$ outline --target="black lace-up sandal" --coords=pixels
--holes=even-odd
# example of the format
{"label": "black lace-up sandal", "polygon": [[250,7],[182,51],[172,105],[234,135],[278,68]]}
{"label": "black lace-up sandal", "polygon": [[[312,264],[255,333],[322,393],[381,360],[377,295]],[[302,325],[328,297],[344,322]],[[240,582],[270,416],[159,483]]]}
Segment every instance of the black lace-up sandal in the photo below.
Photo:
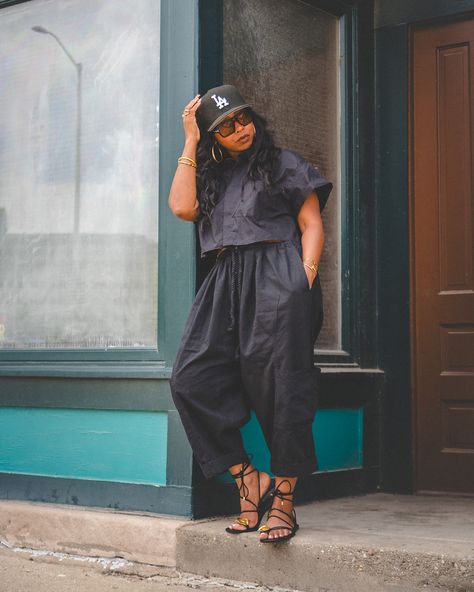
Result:
{"label": "black lace-up sandal", "polygon": [[[281,543],[295,536],[299,526],[296,520],[296,514],[293,507],[291,514],[277,507],[272,507],[268,514],[267,520],[273,517],[278,518],[289,526],[282,525],[270,527],[265,523],[258,529],[260,533],[268,533],[277,530],[288,530],[291,532],[286,535],[273,538],[269,538],[267,534],[266,538],[260,539],[260,542],[265,543]],[[281,500],[281,506],[294,492],[295,490],[284,493],[278,488],[269,494],[272,498],[277,497]],[[283,480],[280,485],[285,482],[289,485],[291,490],[291,485],[289,481]],[[279,514],[283,514],[286,518],[285,518]],[[278,511],[278,515],[274,513]],[[291,520],[290,523],[287,518]]]}
{"label": "black lace-up sandal", "polygon": [[[239,534],[257,531],[261,521],[271,504],[272,500],[270,491],[271,489],[271,483],[263,496],[261,496],[260,487],[260,472],[258,469],[254,468],[247,472],[245,472],[250,465],[246,460],[243,464],[242,469],[237,473],[231,474],[234,479],[241,479],[241,483],[239,487],[239,495],[240,499],[246,500],[252,504],[255,509],[243,510],[239,514],[250,513],[257,513],[258,517],[257,523],[252,527],[249,526],[249,519],[240,517],[235,522],[245,527],[245,529],[235,529],[231,527],[226,528],[226,532],[233,534]],[[250,492],[247,486],[244,482],[244,477],[251,474],[257,470],[258,482],[258,490],[259,502],[256,504],[248,498]]]}

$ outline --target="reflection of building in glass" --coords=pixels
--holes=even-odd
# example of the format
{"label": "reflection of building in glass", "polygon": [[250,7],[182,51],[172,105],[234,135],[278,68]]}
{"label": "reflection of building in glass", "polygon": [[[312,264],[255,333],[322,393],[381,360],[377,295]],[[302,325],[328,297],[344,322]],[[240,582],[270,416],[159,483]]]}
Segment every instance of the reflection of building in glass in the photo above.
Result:
{"label": "reflection of building in glass", "polygon": [[[266,116],[279,144],[299,152],[333,182],[334,188],[323,216],[325,228],[326,241],[320,270],[325,294],[330,293],[333,297],[325,300],[324,323],[316,345],[320,350],[340,350],[342,329],[341,313],[340,180],[342,173],[339,118],[342,107],[339,89],[341,62],[339,58],[339,19],[309,4],[285,0],[280,2],[275,12],[273,0],[264,0],[258,3],[247,0],[224,0],[223,5],[224,16],[223,53],[223,76],[226,83],[236,84],[255,109]],[[312,84],[303,84],[303,80],[310,80]]]}
{"label": "reflection of building in glass", "polygon": [[81,145],[82,123],[82,71],[83,65],[75,60],[71,54],[57,35],[41,26],[35,25],[32,30],[39,33],[49,35],[54,38],[74,67],[77,75],[76,98],[76,115],[75,138],[75,143],[76,147],[75,152],[74,194],[74,233],[78,233],[80,224],[81,170]]}
{"label": "reflection of building in glass", "polygon": [[156,314],[157,276],[156,243],[138,235],[84,234],[77,236],[66,234],[6,234],[0,244],[0,299],[4,321],[3,348],[96,348],[119,347],[152,347],[156,345],[157,318]]}

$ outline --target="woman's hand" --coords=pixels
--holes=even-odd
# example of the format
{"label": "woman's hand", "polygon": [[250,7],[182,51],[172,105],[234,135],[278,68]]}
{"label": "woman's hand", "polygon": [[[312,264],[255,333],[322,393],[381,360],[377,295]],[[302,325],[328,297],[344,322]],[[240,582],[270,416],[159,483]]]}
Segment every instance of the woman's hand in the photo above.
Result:
{"label": "woman's hand", "polygon": [[191,142],[197,145],[200,139],[200,133],[198,125],[196,119],[196,111],[201,104],[201,100],[200,95],[196,95],[185,107],[182,114],[183,124],[185,135],[185,143]]}
{"label": "woman's hand", "polygon": [[304,265],[304,269],[308,280],[309,286],[310,290],[316,277],[316,274],[314,273],[309,269],[305,266]]}

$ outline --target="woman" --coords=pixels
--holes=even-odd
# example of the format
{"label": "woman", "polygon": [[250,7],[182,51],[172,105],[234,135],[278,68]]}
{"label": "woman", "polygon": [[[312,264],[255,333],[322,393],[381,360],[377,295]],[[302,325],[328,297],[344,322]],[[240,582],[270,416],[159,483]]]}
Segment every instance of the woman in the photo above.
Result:
{"label": "woman", "polygon": [[[312,433],[312,423],[316,409],[319,371],[313,364],[313,345],[322,325],[322,295],[317,269],[323,246],[323,229],[320,214],[333,186],[299,155],[276,147],[263,119],[246,102],[234,86],[224,85],[210,90],[201,98],[197,96],[186,106],[182,115],[186,141],[170,191],[169,206],[175,215],[198,225],[202,255],[217,254],[215,263],[198,291],[187,321],[170,380],[172,395],[195,455],[207,479],[227,470],[235,478],[241,497],[241,515],[226,531],[237,534],[260,530],[260,542],[281,542],[294,536],[298,528],[292,497],[298,477],[316,471],[317,464]],[[244,449],[239,429],[249,420],[251,410],[255,411],[271,454],[271,469],[275,476],[275,488],[271,491],[269,474],[256,470]],[[270,507],[267,522],[259,528],[261,520]]]}

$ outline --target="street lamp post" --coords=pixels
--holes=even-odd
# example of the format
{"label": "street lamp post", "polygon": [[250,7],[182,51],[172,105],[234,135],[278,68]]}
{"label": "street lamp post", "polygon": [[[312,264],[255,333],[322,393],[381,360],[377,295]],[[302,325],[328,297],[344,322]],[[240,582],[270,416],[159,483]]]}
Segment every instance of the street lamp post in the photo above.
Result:
{"label": "street lamp post", "polygon": [[76,155],[75,178],[74,213],[74,235],[79,233],[80,212],[81,184],[81,129],[82,107],[82,63],[76,62],[70,53],[57,35],[41,26],[33,26],[32,30],[38,33],[47,34],[53,37],[62,49],[75,68],[77,75],[77,103],[76,126]]}

